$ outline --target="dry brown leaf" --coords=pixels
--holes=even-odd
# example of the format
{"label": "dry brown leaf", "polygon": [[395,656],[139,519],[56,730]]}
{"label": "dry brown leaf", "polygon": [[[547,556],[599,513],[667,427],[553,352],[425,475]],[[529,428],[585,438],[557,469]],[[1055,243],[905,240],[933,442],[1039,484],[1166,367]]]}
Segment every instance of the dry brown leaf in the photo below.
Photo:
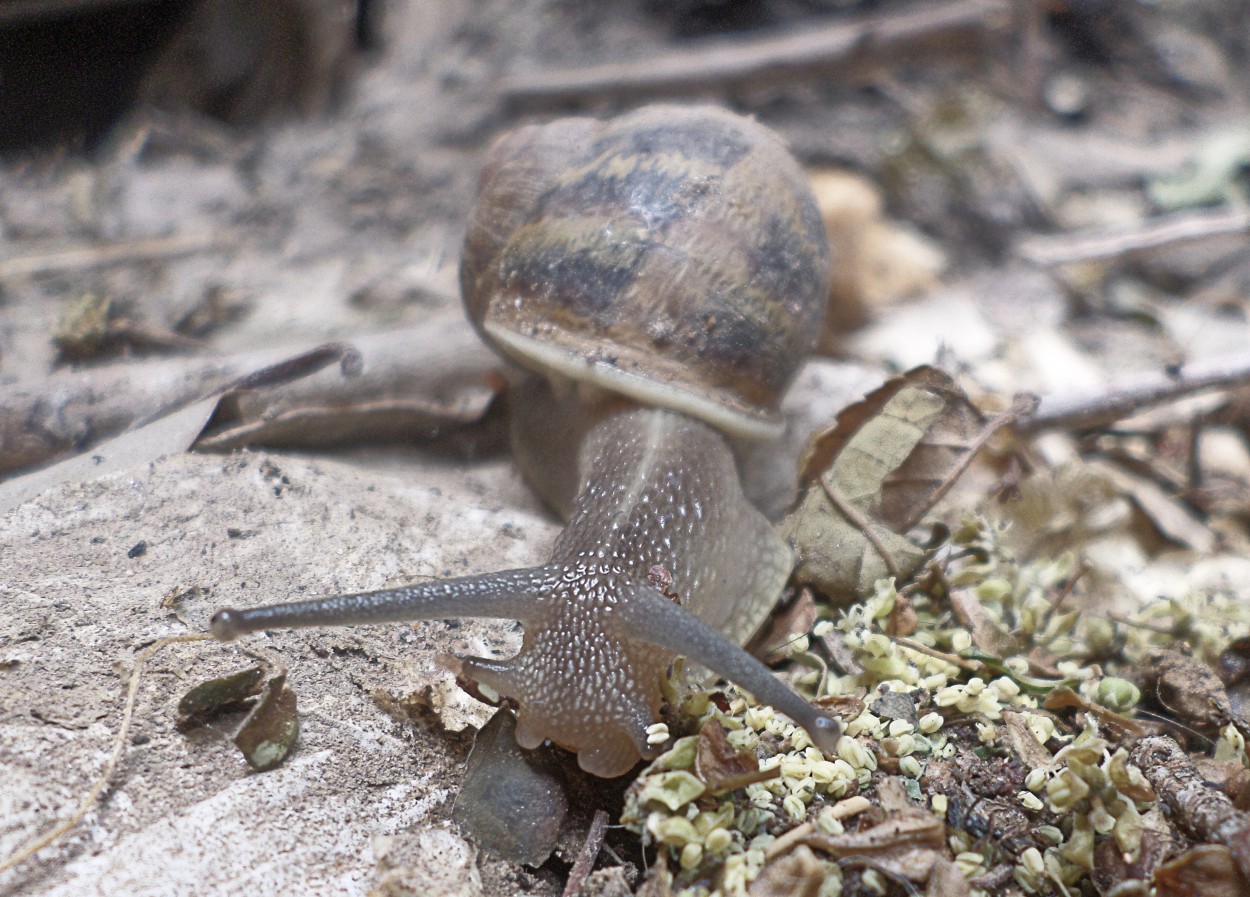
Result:
{"label": "dry brown leaf", "polygon": [[183,731],[201,725],[215,716],[233,709],[238,709],[249,699],[256,696],[261,690],[267,667],[258,664],[237,672],[205,681],[195,686],[185,693],[178,705],[179,718],[177,724],[178,730]]}
{"label": "dry brown leaf", "polygon": [[286,683],[286,674],[282,671],[267,682],[255,706],[243,721],[233,740],[251,767],[261,773],[274,768],[285,759],[298,737],[299,727],[296,694]]}
{"label": "dry brown leaf", "polygon": [[750,897],[816,897],[822,886],[826,876],[826,867],[808,847],[801,846],[766,866],[749,888]]}
{"label": "dry brown leaf", "polygon": [[1028,727],[1025,714],[1013,711],[1004,711],[1003,716],[1006,742],[1012,753],[1030,769],[1046,768],[1052,761],[1054,756],[1042,745],[1040,745]]}
{"label": "dry brown leaf", "polygon": [[801,466],[801,480],[808,486],[798,508],[783,522],[782,529],[799,551],[798,578],[835,597],[861,593],[885,575],[907,576],[921,561],[924,553],[902,536],[945,494],[993,430],[1029,410],[1024,403],[1009,416],[988,424],[949,376],[936,368],[921,367],[895,378],[841,413],[833,426],[812,440]]}
{"label": "dry brown leaf", "polygon": [[809,589],[803,589],[791,604],[774,614],[762,632],[753,638],[748,647],[749,652],[764,659],[767,664],[777,664],[792,654],[792,646],[796,638],[810,632],[817,619],[817,611],[813,596]]}
{"label": "dry brown leaf", "polygon": [[933,504],[932,491],[942,485],[952,471],[962,470],[969,447],[982,431],[984,419],[946,372],[925,365],[890,380],[862,400],[842,410],[833,426],[814,437],[801,463],[800,479],[809,484],[822,480],[831,480],[850,503],[900,532],[911,528]]}
{"label": "dry brown leaf", "polygon": [[1205,844],[1192,848],[1174,859],[1158,867],[1153,875],[1156,897],[1242,897],[1250,892],[1250,882],[1242,876],[1233,860],[1229,849],[1222,845]]}
{"label": "dry brown leaf", "polygon": [[867,708],[864,698],[853,695],[830,695],[816,698],[814,701],[817,705],[849,722],[857,718]]}

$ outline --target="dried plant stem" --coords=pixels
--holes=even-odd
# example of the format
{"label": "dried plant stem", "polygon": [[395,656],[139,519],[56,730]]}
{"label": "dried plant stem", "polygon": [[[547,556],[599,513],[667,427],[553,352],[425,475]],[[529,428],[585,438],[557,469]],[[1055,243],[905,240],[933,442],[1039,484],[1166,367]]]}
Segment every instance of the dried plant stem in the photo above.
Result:
{"label": "dried plant stem", "polygon": [[1055,613],[1059,611],[1067,600],[1074,592],[1076,586],[1083,577],[1093,569],[1093,565],[1086,559],[1082,559],[1079,565],[1062,588],[1050,602],[1043,615],[1039,630],[1044,629]]}
{"label": "dried plant stem", "polygon": [[1131,230],[1105,231],[1091,231],[1051,236],[1038,236],[1025,239],[1017,245],[1016,251],[1019,256],[1037,265],[1050,266],[1117,257],[1130,253],[1184,241],[1250,231],[1250,211],[1205,210],[1168,215],[1149,220]]}
{"label": "dried plant stem", "polygon": [[59,271],[87,269],[122,263],[174,257],[223,248],[227,248],[228,244],[212,233],[204,232],[142,239],[74,246],[0,259],[0,280]]}
{"label": "dried plant stem", "polygon": [[571,870],[562,897],[572,897],[578,892],[582,883],[592,870],[594,862],[602,846],[609,817],[605,810],[599,809],[594,813],[585,841]]}
{"label": "dried plant stem", "polygon": [[1130,750],[1130,761],[1140,769],[1155,791],[1158,798],[1171,810],[1174,821],[1186,832],[1201,842],[1221,844],[1229,848],[1232,857],[1243,875],[1250,879],[1250,814],[1237,809],[1224,793],[1207,784],[1192,761],[1170,736],[1150,736],[1137,741]]}
{"label": "dried plant stem", "polygon": [[926,646],[921,643],[902,636],[889,636],[895,643],[903,647],[946,662],[970,672],[982,672],[985,668],[983,663],[967,660],[961,657]]}
{"label": "dried plant stem", "polygon": [[1250,353],[1188,363],[1171,372],[1146,373],[1114,384],[1108,389],[1093,393],[1044,397],[1035,415],[1014,423],[1015,431],[1027,434],[1054,429],[1081,429],[1106,425],[1148,407],[1176,400],[1203,390],[1228,389],[1250,385]]}
{"label": "dried plant stem", "polygon": [[765,850],[765,857],[767,861],[771,861],[787,853],[804,842],[806,838],[818,832],[813,823],[805,822],[792,829],[783,833],[774,839]]}
{"label": "dried plant stem", "polygon": [[948,54],[960,33],[977,34],[1004,24],[1009,5],[999,0],[959,0],[939,5],[920,5],[907,13],[865,17],[856,21],[753,40],[717,41],[644,59],[567,70],[547,71],[505,79],[500,86],[500,94],[510,102],[537,105],[591,97],[687,94],[697,89],[744,83],[757,84],[815,74],[826,75],[831,69],[863,64],[867,60],[888,64],[904,49],[927,41]]}
{"label": "dried plant stem", "polygon": [[170,644],[208,640],[208,634],[194,633],[160,639],[139,652],[129,678],[121,724],[113,743],[112,752],[100,775],[71,814],[46,833],[27,843],[6,859],[0,862],[0,873],[13,869],[39,851],[55,842],[78,825],[95,804],[107,786],[123,754],[133,716],[138,688],[146,662],[157,652]]}

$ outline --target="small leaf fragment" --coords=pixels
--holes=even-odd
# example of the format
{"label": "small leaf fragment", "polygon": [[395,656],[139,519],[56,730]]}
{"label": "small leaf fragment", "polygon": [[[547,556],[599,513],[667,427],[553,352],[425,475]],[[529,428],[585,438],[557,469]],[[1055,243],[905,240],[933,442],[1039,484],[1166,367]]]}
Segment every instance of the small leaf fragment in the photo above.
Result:
{"label": "small leaf fragment", "polygon": [[568,800],[563,778],[547,747],[529,751],[520,748],[515,739],[516,719],[510,710],[500,708],[477,734],[466,767],[466,774],[452,811],[453,819],[486,850],[513,862],[534,866],[543,864],[555,848],[568,810]]}
{"label": "small leaf fragment", "polygon": [[707,789],[703,781],[691,773],[683,770],[677,770],[646,777],[638,798],[639,803],[656,802],[674,811],[701,796]]}
{"label": "small leaf fragment", "polygon": [[244,720],[233,740],[251,767],[260,773],[274,768],[284,760],[297,739],[299,727],[296,709],[296,694],[286,683],[286,675],[283,671],[268,681],[257,703]]}
{"label": "small leaf fragment", "polygon": [[707,785],[707,791],[714,795],[724,794],[753,783],[779,777],[780,767],[761,770],[758,759],[752,751],[738,751],[729,742],[724,728],[720,722],[713,718],[704,723],[700,731],[695,766],[696,773]]}
{"label": "small leaf fragment", "polygon": [[1013,636],[1005,630],[971,591],[967,589],[954,589],[949,597],[952,610],[961,624],[969,630],[974,645],[980,649],[1001,658],[1010,656],[1018,652],[1019,646]]}
{"label": "small leaf fragment", "polygon": [[828,865],[820,861],[810,849],[804,846],[800,846],[791,852],[765,867],[751,886],[749,892],[750,897],[817,897],[828,875]]}

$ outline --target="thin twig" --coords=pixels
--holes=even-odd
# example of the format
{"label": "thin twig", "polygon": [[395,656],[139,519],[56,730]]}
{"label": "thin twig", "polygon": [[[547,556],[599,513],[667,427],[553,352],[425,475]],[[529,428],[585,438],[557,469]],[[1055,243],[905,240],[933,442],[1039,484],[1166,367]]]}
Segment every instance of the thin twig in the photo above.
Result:
{"label": "thin twig", "polygon": [[970,672],[980,672],[985,669],[985,665],[976,661],[971,661],[961,657],[926,646],[909,638],[898,636],[889,636],[896,644],[909,649],[946,662]]}
{"label": "thin twig", "polygon": [[603,809],[597,809],[593,817],[585,841],[571,870],[562,897],[572,897],[577,893],[586,877],[590,874],[603,842],[609,816]]}
{"label": "thin twig", "polygon": [[1063,587],[1049,604],[1044,613],[1040,625],[1036,628],[1040,631],[1044,630],[1052,617],[1073,593],[1078,582],[1093,569],[1093,565],[1084,558],[1076,570]]}
{"label": "thin twig", "polygon": [[175,257],[225,247],[226,243],[213,233],[203,232],[188,234],[175,234],[169,236],[74,246],[0,259],[0,280],[59,271],[87,269],[122,263]]}
{"label": "thin twig", "polygon": [[1163,635],[1174,636],[1177,634],[1174,626],[1165,626],[1142,621],[1134,620],[1117,614],[1109,613],[1106,618],[1115,623]]}
{"label": "thin twig", "polygon": [[47,832],[24,845],[8,858],[0,862],[0,874],[12,869],[44,848],[52,844],[78,825],[94,805],[107,786],[123,754],[133,715],[139,683],[146,663],[156,652],[171,644],[207,640],[210,636],[201,632],[160,639],[139,652],[129,679],[121,725],[114,741],[112,752],[101,774],[80,802],[76,809],[67,818]]}
{"label": "thin twig", "polygon": [[1016,431],[1027,434],[1054,429],[1084,429],[1108,424],[1149,407],[1179,399],[1200,391],[1233,388],[1250,385],[1250,354],[1239,354],[1208,360],[1190,362],[1172,371],[1141,374],[1114,384],[1108,389],[1090,393],[1050,396],[1043,398],[1035,414],[1014,424]]}
{"label": "thin twig", "polygon": [[1018,256],[1037,265],[1052,266],[1093,260],[1114,258],[1130,253],[1185,241],[1250,231],[1250,211],[1205,210],[1172,214],[1148,220],[1130,230],[1095,230],[1049,236],[1035,236],[1022,239],[1014,250]]}
{"label": "thin twig", "polygon": [[978,33],[1001,25],[1010,6],[1000,0],[961,0],[936,6],[922,4],[908,13],[865,17],[855,21],[752,40],[720,40],[649,58],[567,70],[547,71],[505,78],[498,89],[505,99],[516,103],[547,104],[591,97],[690,93],[696,89],[748,82],[753,85],[817,73],[825,74],[832,68],[862,62],[867,53],[887,63],[898,58],[904,48],[922,41],[932,41],[947,52],[960,32]]}

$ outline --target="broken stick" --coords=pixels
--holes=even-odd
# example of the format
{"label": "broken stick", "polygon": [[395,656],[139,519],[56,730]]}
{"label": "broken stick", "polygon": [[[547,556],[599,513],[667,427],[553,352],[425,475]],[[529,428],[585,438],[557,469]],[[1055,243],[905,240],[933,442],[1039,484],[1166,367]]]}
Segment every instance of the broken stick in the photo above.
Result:
{"label": "broken stick", "polygon": [[1112,384],[1110,388],[1096,392],[1044,397],[1036,413],[1015,423],[1013,427],[1017,432],[1028,434],[1055,429],[1077,430],[1107,425],[1144,409],[1176,400],[1201,391],[1217,389],[1230,389],[1250,385],[1250,354],[1239,354],[1208,360],[1190,362],[1166,371],[1144,373]]}
{"label": "broken stick", "polygon": [[1170,736],[1148,736],[1137,741],[1130,750],[1130,761],[1140,769],[1155,791],[1158,798],[1171,812],[1173,819],[1183,831],[1200,842],[1220,844],[1227,847],[1243,876],[1250,878],[1250,814],[1236,809],[1228,796],[1206,782],[1191,759]]}
{"label": "broken stick", "polygon": [[794,80],[796,76],[828,75],[828,71],[861,63],[868,53],[881,60],[896,59],[902,50],[929,41],[948,53],[958,37],[983,33],[1005,23],[1009,5],[1001,0],[959,0],[941,5],[922,5],[907,13],[869,16],[849,22],[750,40],[713,41],[648,58],[579,68],[514,75],[501,81],[499,92],[506,101],[523,105],[547,105],[573,100],[616,96],[673,95],[711,87],[748,83],[754,85]]}

